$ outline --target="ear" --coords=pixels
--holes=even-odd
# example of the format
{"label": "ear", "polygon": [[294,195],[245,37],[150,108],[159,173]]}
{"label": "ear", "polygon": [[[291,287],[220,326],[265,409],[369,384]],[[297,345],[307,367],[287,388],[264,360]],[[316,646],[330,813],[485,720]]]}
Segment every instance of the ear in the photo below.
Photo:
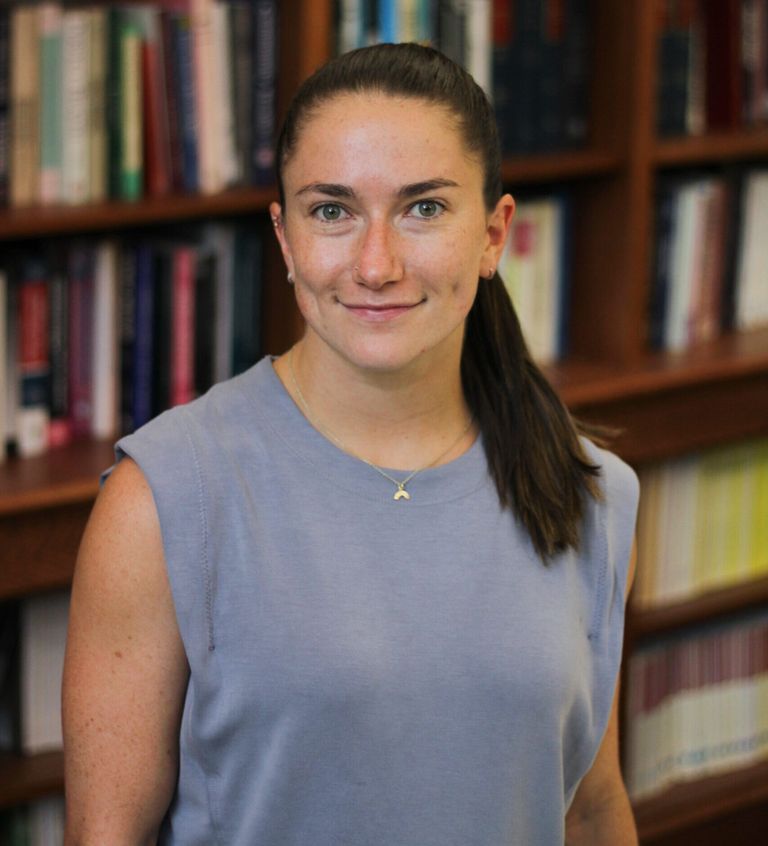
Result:
{"label": "ear", "polygon": [[507,193],[500,198],[492,212],[488,215],[486,227],[486,244],[481,259],[480,276],[487,276],[488,268],[497,268],[505,245],[515,210],[515,202],[512,196]]}
{"label": "ear", "polygon": [[284,218],[280,204],[276,202],[272,202],[269,206],[269,212],[271,219],[273,230],[278,241],[286,266],[287,271],[290,276],[294,276],[294,267],[290,247],[286,239]]}

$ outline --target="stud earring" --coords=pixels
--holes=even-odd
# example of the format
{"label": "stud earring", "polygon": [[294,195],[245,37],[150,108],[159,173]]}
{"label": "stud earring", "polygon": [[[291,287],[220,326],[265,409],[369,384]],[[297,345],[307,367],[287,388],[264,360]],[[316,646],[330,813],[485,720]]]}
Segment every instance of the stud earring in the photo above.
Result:
{"label": "stud earring", "polygon": [[489,270],[488,274],[486,278],[490,280],[494,277],[495,271],[495,267],[490,267]]}
{"label": "stud earring", "polygon": [[277,228],[280,222],[278,217],[272,217],[272,222],[274,227]]}
{"label": "stud earring", "polygon": [[290,285],[294,285],[294,280],[290,271],[287,274],[287,281]]}

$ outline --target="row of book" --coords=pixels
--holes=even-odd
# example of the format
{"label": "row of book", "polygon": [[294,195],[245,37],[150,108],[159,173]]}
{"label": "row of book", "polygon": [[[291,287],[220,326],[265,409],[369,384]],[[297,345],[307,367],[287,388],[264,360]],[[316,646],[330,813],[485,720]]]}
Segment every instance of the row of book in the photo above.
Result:
{"label": "row of book", "polygon": [[649,340],[652,348],[678,351],[718,336],[722,331],[752,329],[768,325],[768,287],[765,283],[765,269],[768,265],[768,169],[737,170],[725,175],[662,176],[657,188],[656,248],[649,308]]}
{"label": "row of book", "polygon": [[69,594],[66,590],[27,597],[18,602],[7,601],[0,606],[0,752],[35,754],[59,750],[63,747],[60,708],[62,678],[69,609]]}
{"label": "row of book", "polygon": [[0,6],[0,205],[22,206],[95,203],[110,199],[131,200],[173,192],[214,193],[232,186],[272,184],[274,154],[277,17],[276,0],[175,0],[171,3],[140,3],[70,7],[55,0]]}
{"label": "row of book", "polygon": [[465,67],[493,100],[505,154],[515,154],[557,150],[583,146],[587,141],[590,70],[590,20],[588,0],[336,0],[337,49],[339,53],[371,43],[413,41],[429,43]]}
{"label": "row of book", "polygon": [[657,129],[661,136],[700,134],[706,131],[768,123],[768,0],[659,0]]}
{"label": "row of book", "polygon": [[0,420],[3,446],[23,456],[35,455],[79,437],[113,438],[118,433],[132,431],[166,408],[192,400],[211,386],[250,367],[261,355],[262,242],[250,223],[209,223],[146,237],[47,244],[47,249],[32,253],[23,248],[0,274]]}
{"label": "row of book", "polygon": [[768,757],[768,616],[764,610],[758,615],[722,622],[636,651],[630,659],[627,700],[628,741],[625,777],[630,796],[636,800],[648,797],[676,783],[700,778],[747,766]]}
{"label": "row of book", "polygon": [[541,364],[551,363],[565,356],[567,349],[567,338],[570,261],[571,215],[571,200],[568,194],[558,194],[519,202],[498,268],[519,318],[527,344],[534,358]]}
{"label": "row of book", "polygon": [[49,797],[13,809],[0,814],[0,842],[5,846],[63,846],[65,809],[63,797]]}
{"label": "row of book", "polygon": [[768,574],[768,440],[758,439],[721,447],[663,462],[640,471],[642,493],[638,522],[638,568],[633,594],[633,605],[645,608],[687,599],[707,591],[745,582]]}

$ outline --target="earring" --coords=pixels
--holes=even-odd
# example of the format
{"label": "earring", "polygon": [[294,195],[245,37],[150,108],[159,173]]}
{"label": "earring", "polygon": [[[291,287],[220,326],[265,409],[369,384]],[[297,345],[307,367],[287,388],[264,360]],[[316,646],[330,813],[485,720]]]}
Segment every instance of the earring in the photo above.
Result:
{"label": "earring", "polygon": [[294,285],[294,280],[290,271],[287,274],[287,281],[290,285]]}
{"label": "earring", "polygon": [[272,217],[272,222],[274,227],[276,228],[279,226],[279,222],[280,222],[279,218],[275,216],[276,217]]}
{"label": "earring", "polygon": [[490,267],[489,270],[488,274],[486,278],[490,280],[494,277],[495,273],[495,267]]}

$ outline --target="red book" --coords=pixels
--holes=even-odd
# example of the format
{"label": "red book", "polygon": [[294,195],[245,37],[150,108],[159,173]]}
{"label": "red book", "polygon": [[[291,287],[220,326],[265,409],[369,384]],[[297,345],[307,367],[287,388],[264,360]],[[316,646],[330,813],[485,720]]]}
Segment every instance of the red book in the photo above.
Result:
{"label": "red book", "polygon": [[145,17],[144,34],[141,53],[142,71],[142,92],[144,105],[144,137],[145,191],[150,196],[161,196],[169,193],[171,189],[171,157],[169,123],[166,97],[165,70],[163,58],[163,45],[158,10],[150,10]]}
{"label": "red book", "polygon": [[89,247],[78,245],[73,248],[70,256],[69,279],[69,395],[71,428],[73,437],[90,437],[92,430],[93,405],[92,362],[94,286],[93,270],[94,266],[93,250]]}
{"label": "red book", "polygon": [[196,249],[190,246],[178,246],[173,252],[172,275],[172,318],[171,377],[171,405],[179,405],[189,402],[195,398],[194,380],[194,344]]}
{"label": "red book", "polygon": [[16,433],[19,453],[24,457],[40,454],[47,448],[49,416],[48,410],[50,365],[49,354],[49,310],[48,287],[44,268],[32,261],[25,272],[18,291],[17,311],[18,319],[18,336],[17,361],[19,384],[19,404],[16,422]]}

